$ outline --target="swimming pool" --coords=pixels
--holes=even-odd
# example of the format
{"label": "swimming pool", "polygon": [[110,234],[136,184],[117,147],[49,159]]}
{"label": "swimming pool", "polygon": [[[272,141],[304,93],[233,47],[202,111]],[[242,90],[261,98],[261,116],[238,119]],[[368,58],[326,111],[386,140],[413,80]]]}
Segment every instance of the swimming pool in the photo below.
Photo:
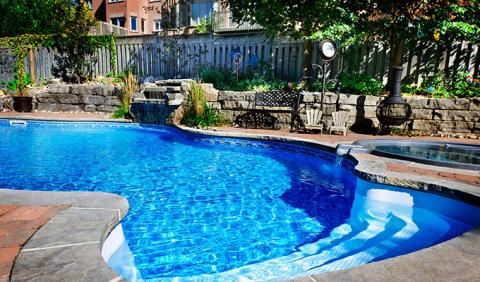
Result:
{"label": "swimming pool", "polygon": [[[13,126],[7,121],[0,121],[0,188],[66,191],[100,191],[116,193],[129,199],[130,209],[122,224],[127,243],[142,280],[175,280],[236,281],[240,279],[261,280],[275,280],[297,277],[308,274],[344,269],[410,252],[436,244],[462,234],[479,224],[479,208],[446,198],[400,188],[370,183],[357,178],[352,171],[353,164],[349,161],[337,162],[335,155],[321,150],[274,142],[208,137],[188,134],[174,128],[107,123],[66,123],[28,122],[27,126],[17,125]],[[112,261],[117,261],[121,253],[112,255]],[[125,270],[116,267],[125,277],[129,277]]]}

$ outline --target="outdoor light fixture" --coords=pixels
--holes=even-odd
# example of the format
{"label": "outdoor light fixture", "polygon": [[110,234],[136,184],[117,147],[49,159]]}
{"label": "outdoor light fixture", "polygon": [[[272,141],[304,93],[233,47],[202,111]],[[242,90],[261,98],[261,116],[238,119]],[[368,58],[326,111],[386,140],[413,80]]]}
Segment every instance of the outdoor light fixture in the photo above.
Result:
{"label": "outdoor light fixture", "polygon": [[336,45],[334,41],[329,39],[327,39],[322,41],[319,44],[319,53],[323,60],[323,64],[322,66],[318,65],[314,65],[314,68],[318,68],[319,72],[318,77],[322,76],[322,86],[321,103],[320,110],[323,111],[324,98],[325,94],[327,73],[327,65],[336,57],[337,53],[337,49]]}

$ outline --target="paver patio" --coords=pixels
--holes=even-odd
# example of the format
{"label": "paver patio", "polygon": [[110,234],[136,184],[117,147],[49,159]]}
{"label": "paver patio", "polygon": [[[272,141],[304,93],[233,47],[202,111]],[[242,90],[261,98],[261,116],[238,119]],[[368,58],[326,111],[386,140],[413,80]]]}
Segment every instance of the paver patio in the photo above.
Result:
{"label": "paver patio", "polygon": [[26,206],[4,205],[0,207],[0,282],[9,281],[9,277],[16,257],[22,247],[36,231],[44,225],[59,212],[67,206]]}

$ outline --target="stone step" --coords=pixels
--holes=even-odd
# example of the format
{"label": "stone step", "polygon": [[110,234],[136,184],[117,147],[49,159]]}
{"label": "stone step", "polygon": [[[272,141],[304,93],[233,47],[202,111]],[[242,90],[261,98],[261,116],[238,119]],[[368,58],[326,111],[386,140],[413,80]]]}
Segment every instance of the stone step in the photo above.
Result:
{"label": "stone step", "polygon": [[169,79],[167,80],[163,80],[155,81],[155,85],[156,84],[159,86],[180,86],[185,83],[189,83],[193,80],[187,79]]}
{"label": "stone step", "polygon": [[137,103],[142,104],[146,103],[155,104],[165,104],[165,99],[144,99],[136,98],[138,99],[134,99],[133,103]]}
{"label": "stone step", "polygon": [[161,93],[168,92],[176,92],[178,93],[182,92],[182,87],[180,86],[162,86],[158,87],[146,87],[144,90],[144,92],[163,92]]}
{"label": "stone step", "polygon": [[149,92],[145,91],[144,94],[145,99],[163,99],[167,96],[166,93],[162,92]]}

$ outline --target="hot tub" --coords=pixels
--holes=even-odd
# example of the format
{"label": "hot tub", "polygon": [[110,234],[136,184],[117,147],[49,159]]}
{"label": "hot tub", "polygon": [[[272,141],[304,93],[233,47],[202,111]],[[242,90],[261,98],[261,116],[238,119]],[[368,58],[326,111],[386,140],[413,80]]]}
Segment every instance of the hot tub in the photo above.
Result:
{"label": "hot tub", "polygon": [[480,145],[467,144],[444,142],[416,141],[406,140],[369,140],[367,141],[357,141],[354,145],[360,145],[367,149],[372,154],[380,156],[423,163],[431,165],[464,169],[473,170],[480,170]]}

